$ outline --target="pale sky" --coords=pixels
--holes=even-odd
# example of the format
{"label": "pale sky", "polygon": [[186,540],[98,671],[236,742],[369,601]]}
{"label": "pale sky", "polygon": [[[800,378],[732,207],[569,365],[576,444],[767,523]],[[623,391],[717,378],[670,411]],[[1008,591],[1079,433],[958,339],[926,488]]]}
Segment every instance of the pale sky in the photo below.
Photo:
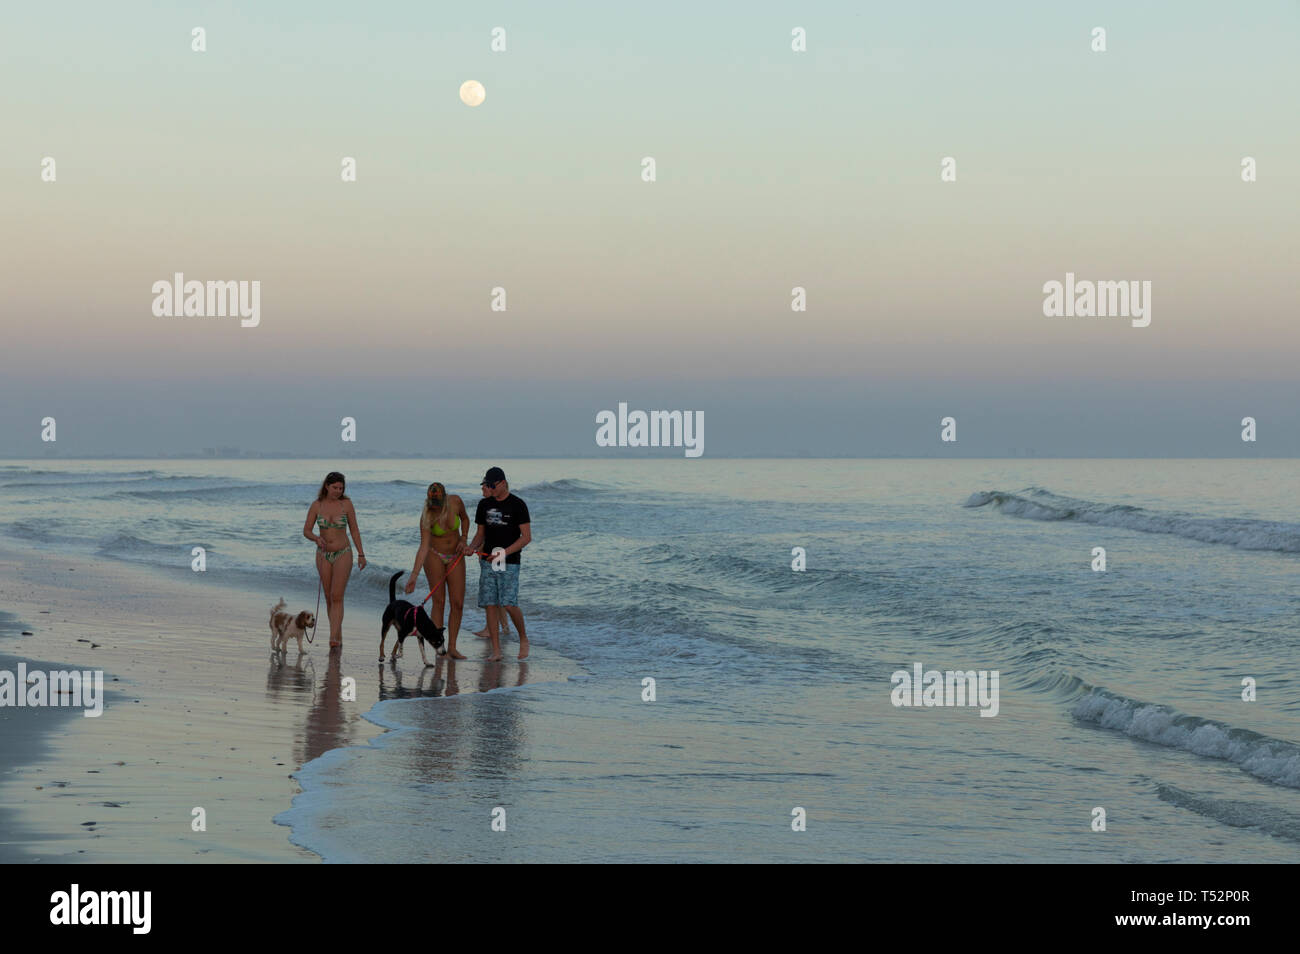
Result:
{"label": "pale sky", "polygon": [[[239,12],[197,3],[43,3],[0,13],[0,223],[4,347],[0,351],[0,457],[40,456],[39,419],[57,415],[60,455],[177,453],[212,445],[329,454],[344,414],[359,417],[363,447],[399,451],[418,439],[447,454],[594,454],[595,412],[617,406],[705,410],[709,454],[935,454],[940,416],[957,415],[961,455],[998,456],[1017,448],[1067,455],[1236,456],[1241,417],[1259,417],[1262,456],[1300,451],[1296,398],[1300,68],[1294,53],[1300,18],[1296,3],[1263,1],[1241,10],[1213,3],[907,4],[888,11],[856,3],[652,4],[432,4],[274,3]],[[154,317],[151,286],[180,270],[188,279],[261,281],[261,325],[242,329],[237,319]],[[1042,285],[1069,272],[1086,279],[1152,281],[1152,321],[1044,318]],[[469,109],[456,96],[466,78],[484,83],[487,102]],[[342,157],[356,157],[358,182],[340,182]],[[807,288],[808,311],[790,311],[792,287]],[[1259,181],[1241,182],[1242,157],[1255,157]],[[940,182],[940,160],[956,158],[957,182]],[[808,52],[791,52],[791,28],[807,30]],[[206,28],[207,53],[190,50],[192,27]],[[506,288],[508,311],[489,310],[493,287]],[[658,181],[641,181],[642,157],[655,157]],[[1094,26],[1107,29],[1107,52],[1091,52]],[[489,49],[495,26],[506,28],[506,52]],[[57,182],[41,181],[43,158],[55,158]]]}

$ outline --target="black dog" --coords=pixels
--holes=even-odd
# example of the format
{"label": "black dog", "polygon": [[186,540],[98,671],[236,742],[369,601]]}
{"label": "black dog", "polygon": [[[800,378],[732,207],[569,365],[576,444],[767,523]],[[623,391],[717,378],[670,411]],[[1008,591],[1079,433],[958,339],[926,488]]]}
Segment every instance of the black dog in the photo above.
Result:
{"label": "black dog", "polygon": [[397,632],[396,643],[392,652],[392,661],[402,654],[404,640],[414,631],[418,640],[422,659],[426,666],[432,664],[428,662],[424,647],[426,639],[435,649],[441,649],[444,642],[444,628],[434,625],[422,606],[418,607],[408,601],[396,599],[396,582],[404,571],[400,571],[392,576],[389,583],[390,603],[383,612],[379,661],[383,662],[386,637],[390,626],[396,626]]}

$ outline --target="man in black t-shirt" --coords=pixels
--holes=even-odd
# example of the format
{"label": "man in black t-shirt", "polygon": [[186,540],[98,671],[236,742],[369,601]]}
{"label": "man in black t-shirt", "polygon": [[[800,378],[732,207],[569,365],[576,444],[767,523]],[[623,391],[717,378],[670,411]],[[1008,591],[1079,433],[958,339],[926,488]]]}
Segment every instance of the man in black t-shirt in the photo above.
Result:
{"label": "man in black t-shirt", "polygon": [[500,612],[503,608],[518,632],[520,644],[519,659],[525,659],[530,652],[523,616],[517,605],[520,564],[520,552],[531,540],[530,515],[525,501],[510,493],[503,469],[493,466],[487,472],[480,486],[486,491],[476,510],[477,533],[466,552],[495,554],[497,559],[480,556],[479,604],[486,611],[488,635],[492,642],[491,660],[502,659],[498,631]]}

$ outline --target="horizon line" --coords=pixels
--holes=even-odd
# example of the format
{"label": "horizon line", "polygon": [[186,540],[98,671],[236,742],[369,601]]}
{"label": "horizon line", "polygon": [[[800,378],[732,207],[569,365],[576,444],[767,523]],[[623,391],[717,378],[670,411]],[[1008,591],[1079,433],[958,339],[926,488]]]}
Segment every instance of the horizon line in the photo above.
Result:
{"label": "horizon line", "polygon": [[694,458],[664,454],[631,456],[581,455],[556,456],[544,455],[495,456],[481,454],[402,457],[385,455],[344,457],[337,455],[318,455],[257,454],[220,456],[195,454],[183,454],[164,456],[132,455],[64,455],[41,457],[12,457],[0,455],[0,461],[43,462],[82,460],[199,460],[216,461],[295,460],[412,461],[445,460],[608,460],[618,461],[691,460],[891,460],[985,460],[1010,461],[1033,460],[1176,460],[1180,461],[1223,460],[1257,461],[1262,460],[1300,460],[1300,454],[1270,457],[1258,456],[1210,456],[1204,457],[1117,455],[1023,455],[1019,456],[905,455],[900,454],[815,456],[791,455],[772,456],[750,455],[713,455]]}

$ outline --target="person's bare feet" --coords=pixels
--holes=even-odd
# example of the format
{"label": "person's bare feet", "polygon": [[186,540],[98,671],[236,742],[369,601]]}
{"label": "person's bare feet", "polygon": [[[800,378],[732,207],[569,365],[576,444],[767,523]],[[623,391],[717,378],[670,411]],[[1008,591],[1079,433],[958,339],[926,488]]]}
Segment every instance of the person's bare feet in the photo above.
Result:
{"label": "person's bare feet", "polygon": [[529,641],[525,638],[520,639],[520,651],[517,658],[520,659],[524,659],[528,657],[530,650]]}
{"label": "person's bare feet", "polygon": [[499,661],[503,659],[503,655],[499,653],[488,657],[488,661]]}
{"label": "person's bare feet", "polygon": [[475,632],[475,635],[480,638],[490,638],[486,625],[484,628],[480,630]]}
{"label": "person's bare feet", "polygon": [[463,660],[467,658],[466,656],[455,650],[450,650],[447,654],[450,658],[454,659]]}

